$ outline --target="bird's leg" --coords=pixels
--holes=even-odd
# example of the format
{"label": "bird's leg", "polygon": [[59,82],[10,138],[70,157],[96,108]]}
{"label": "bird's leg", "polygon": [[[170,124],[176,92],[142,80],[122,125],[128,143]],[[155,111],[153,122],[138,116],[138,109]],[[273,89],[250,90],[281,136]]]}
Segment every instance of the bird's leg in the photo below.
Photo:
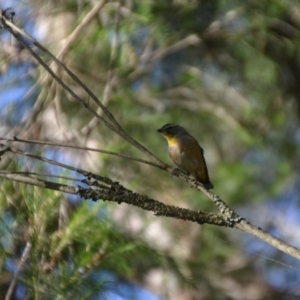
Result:
{"label": "bird's leg", "polygon": [[195,186],[200,185],[206,189],[207,190],[208,190],[203,183],[198,180],[194,178],[193,179],[193,184],[194,182]]}
{"label": "bird's leg", "polygon": [[182,170],[178,168],[174,168],[172,171],[172,175],[177,176],[181,173],[189,176],[191,175],[189,173]]}
{"label": "bird's leg", "polygon": [[178,168],[173,168],[172,173],[172,175],[177,176],[181,173],[183,172]]}
{"label": "bird's leg", "polygon": [[196,186],[200,183],[201,184],[197,179],[193,178],[193,181]]}

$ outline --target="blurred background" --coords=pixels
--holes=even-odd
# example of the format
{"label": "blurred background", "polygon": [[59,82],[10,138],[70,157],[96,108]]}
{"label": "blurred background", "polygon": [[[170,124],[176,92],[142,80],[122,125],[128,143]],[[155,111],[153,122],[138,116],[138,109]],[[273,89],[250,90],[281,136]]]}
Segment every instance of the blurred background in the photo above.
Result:
{"label": "blurred background", "polygon": [[[1,9],[11,8],[15,13],[14,22],[33,36],[70,68],[100,99],[130,135],[168,164],[173,164],[168,156],[166,142],[155,130],[170,122],[180,124],[196,137],[204,149],[210,175],[216,193],[247,220],[296,247],[300,247],[299,154],[300,132],[300,1],[275,0],[263,1],[130,0],[118,1],[73,0],[10,0],[1,3]],[[300,262],[250,236],[235,230],[160,217],[125,204],[85,201],[73,196],[1,179],[0,188],[0,298],[4,300],[27,244],[31,244],[30,252],[18,277],[11,299],[95,299],[113,300],[134,299],[142,300],[253,299],[300,299]],[[0,137],[11,138],[15,135],[21,138],[105,149],[146,159],[144,155],[100,123],[53,80],[34,59],[9,33],[2,29],[0,35]],[[168,204],[212,212],[217,211],[205,197],[177,178],[155,168],[117,157],[91,152],[46,146],[14,143],[16,147],[116,180],[127,188]],[[63,175],[83,179],[76,174],[24,157],[4,155],[0,163],[1,170],[34,172],[50,176]],[[81,88],[56,67],[55,72],[85,101],[96,107]],[[51,60],[45,54],[37,51],[51,65]],[[81,32],[72,35],[81,26]]]}

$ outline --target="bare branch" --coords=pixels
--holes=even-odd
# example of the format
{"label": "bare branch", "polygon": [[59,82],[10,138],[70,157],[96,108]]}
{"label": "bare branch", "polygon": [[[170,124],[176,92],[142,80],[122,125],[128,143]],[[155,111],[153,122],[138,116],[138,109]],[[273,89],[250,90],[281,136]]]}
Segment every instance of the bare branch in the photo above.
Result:
{"label": "bare branch", "polygon": [[[143,209],[148,211],[152,211],[157,216],[163,216],[186,220],[202,224],[213,224],[219,226],[228,226],[228,224],[221,214],[208,213],[167,205],[161,202],[152,199],[146,196],[138,194],[126,189],[118,183],[106,178],[90,173],[89,174],[89,178],[81,181],[81,182],[90,186],[90,188],[76,187],[34,178],[30,178],[22,173],[14,172],[10,174],[0,172],[0,178],[3,178],[31,185],[45,188],[71,194],[76,194],[86,199],[91,199],[94,201],[101,199],[104,201],[112,201],[120,204],[123,202]],[[97,181],[93,179],[97,177]]]}
{"label": "bare branch", "polygon": [[235,223],[235,228],[242,230],[260,239],[278,249],[285,253],[286,253],[300,260],[300,249],[289,245],[287,244],[283,241],[275,237],[261,229],[246,221],[245,220],[241,220],[241,222],[236,224]]}
{"label": "bare branch", "polygon": [[76,149],[81,150],[97,152],[111,155],[135,161],[149,165],[156,167],[160,169],[163,169],[160,164],[153,163],[153,162],[138,158],[123,154],[121,154],[116,152],[108,151],[100,149],[85,147],[76,146],[57,143],[33,140],[21,139],[14,137],[14,139],[12,139],[0,137],[0,140],[3,140],[9,142],[21,142],[31,144],[49,145],[54,146],[68,148]]}

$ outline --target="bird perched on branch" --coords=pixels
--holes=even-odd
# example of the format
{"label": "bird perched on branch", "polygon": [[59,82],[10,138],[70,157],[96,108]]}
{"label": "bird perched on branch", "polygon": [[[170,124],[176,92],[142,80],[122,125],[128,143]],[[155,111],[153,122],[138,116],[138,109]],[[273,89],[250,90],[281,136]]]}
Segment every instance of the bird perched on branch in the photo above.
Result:
{"label": "bird perched on branch", "polygon": [[181,126],[174,124],[166,124],[161,128],[156,131],[160,132],[166,139],[168,143],[168,148],[169,154],[171,158],[178,167],[190,175],[190,174],[198,181],[208,190],[213,188],[213,184],[210,181],[206,164],[204,157],[204,151],[201,147],[198,142],[193,136],[188,133],[186,129]]}

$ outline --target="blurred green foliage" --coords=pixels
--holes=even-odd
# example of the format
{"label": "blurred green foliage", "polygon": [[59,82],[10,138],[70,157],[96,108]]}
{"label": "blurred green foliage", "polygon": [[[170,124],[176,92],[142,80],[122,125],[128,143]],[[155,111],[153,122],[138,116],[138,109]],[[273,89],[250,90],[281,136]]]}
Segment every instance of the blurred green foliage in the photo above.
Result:
{"label": "blurred green foliage", "polygon": [[[187,128],[199,141],[204,151],[214,189],[230,206],[237,208],[260,202],[285,190],[296,175],[299,163],[298,144],[300,87],[298,83],[300,74],[299,54],[300,4],[295,1],[199,1],[195,0],[167,1],[109,1],[83,29],[72,43],[62,60],[104,103],[129,134],[168,164],[173,164],[168,156],[166,143],[156,130],[166,123],[177,123]],[[178,220],[159,218],[133,208],[100,201],[90,204],[67,199],[55,192],[3,181],[0,188],[1,230],[0,271],[3,275],[1,290],[6,291],[13,274],[7,263],[17,266],[13,259],[20,258],[26,242],[30,241],[32,245],[30,258],[19,278],[19,286],[25,286],[29,298],[46,296],[51,290],[49,298],[84,299],[95,297],[97,291],[114,290],[113,286],[107,286],[105,280],[97,280],[97,272],[110,271],[118,277],[119,282],[125,281],[149,287],[164,299],[176,299],[177,293],[186,299],[247,299],[247,289],[251,284],[257,288],[257,299],[282,299],[280,289],[272,288],[260,276],[240,246],[235,246],[230,231],[210,226],[198,226]],[[20,98],[15,106],[9,108],[9,115],[20,114],[19,105],[34,100],[35,112],[32,106],[13,122],[5,123],[5,132],[42,140],[61,141],[74,145],[93,147],[144,158],[142,154],[103,125],[96,122],[88,111],[63,91],[36,64],[30,63],[26,75],[36,82],[37,95]],[[128,160],[104,154],[65,151],[54,156],[79,167],[119,181],[128,188],[169,204],[211,211],[215,210],[204,196],[191,189],[183,182],[160,170]],[[31,1],[27,5],[37,29],[44,28],[39,39],[54,53],[58,53],[69,35],[81,22],[94,5],[94,1]],[[39,166],[19,160],[2,159],[0,167],[4,170],[41,170]],[[74,82],[61,73],[61,77],[85,101],[98,108]],[[1,60],[9,64],[24,64],[22,60],[0,51]],[[61,206],[72,206],[64,226],[59,226]],[[226,288],[226,278],[238,286],[236,297]],[[152,272],[161,278],[159,285],[151,283]],[[42,148],[41,155],[47,156],[53,149]],[[2,76],[7,70],[3,64]]]}

